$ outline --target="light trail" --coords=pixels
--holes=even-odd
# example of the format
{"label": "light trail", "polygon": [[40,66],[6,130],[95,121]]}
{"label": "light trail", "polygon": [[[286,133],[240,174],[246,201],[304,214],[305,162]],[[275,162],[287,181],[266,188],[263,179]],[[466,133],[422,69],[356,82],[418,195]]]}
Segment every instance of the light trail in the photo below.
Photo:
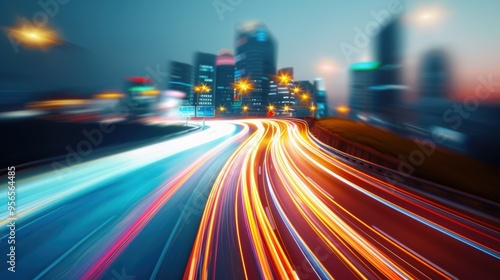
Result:
{"label": "light trail", "polygon": [[[247,120],[248,124],[255,127],[256,131],[233,155],[219,175],[204,214],[185,274],[184,279],[212,279],[219,275],[235,275],[240,264],[243,278],[280,278],[285,279],[304,276],[300,270],[310,271],[314,277],[325,279],[349,277],[365,279],[382,278],[398,279],[433,278],[454,278],[453,274],[430,258],[391,238],[381,230],[366,223],[358,210],[350,210],[351,205],[336,199],[338,190],[345,192],[358,192],[370,201],[370,208],[391,211],[400,219],[407,217],[421,223],[420,227],[425,231],[434,230],[432,234],[436,240],[445,239],[442,233],[497,259],[499,231],[488,231],[462,213],[458,217],[453,211],[408,191],[399,189],[340,161],[320,147],[308,136],[306,124],[285,120]],[[228,251],[221,236],[236,234],[240,260],[231,262],[237,267],[230,266],[233,272],[224,274],[216,261]],[[328,248],[328,260],[319,255],[311,248]],[[296,267],[299,259],[306,260],[307,269]]]}
{"label": "light trail", "polygon": [[[105,277],[133,248],[146,243],[161,248],[149,259],[148,252],[133,252],[132,258],[143,258],[154,265],[139,278],[161,279],[170,277],[166,268],[180,264],[184,279],[447,279],[463,278],[493,279],[500,274],[500,221],[485,220],[462,209],[451,208],[408,188],[400,188],[341,160],[312,139],[304,122],[297,120],[275,119],[251,119],[239,121],[210,121],[210,128],[201,132],[75,165],[61,170],[64,180],[55,184],[54,173],[44,173],[19,180],[19,217],[32,221],[19,228],[23,233],[69,206],[72,199],[93,194],[97,197],[119,178],[129,179],[128,174],[157,162],[176,157],[180,164],[176,171],[150,184],[137,202],[128,204],[130,208],[114,216],[113,221],[100,228],[103,232],[83,231],[93,233],[91,238],[84,235],[45,267],[33,275],[62,275],[78,279],[95,279]],[[214,184],[205,186],[207,193],[199,214],[199,223],[190,228],[190,240],[179,237],[186,224],[182,217],[165,217],[161,210],[186,200],[196,193],[194,186],[208,181]],[[185,240],[185,259],[172,263],[172,247]],[[86,248],[71,269],[58,274],[70,255],[80,251],[80,245]],[[204,152],[191,161],[177,155],[202,147]],[[159,219],[171,221],[158,233],[147,227]],[[210,179],[196,182],[222,154],[215,172],[207,175]],[[129,201],[135,199],[135,190],[117,201]],[[151,172],[138,180],[146,180],[157,175]],[[141,233],[148,232],[149,240],[141,240]],[[6,188],[1,188],[0,195],[6,198]],[[92,245],[84,245],[87,239],[92,239]],[[101,212],[98,220],[106,220]],[[0,224],[6,224],[4,215]]]}

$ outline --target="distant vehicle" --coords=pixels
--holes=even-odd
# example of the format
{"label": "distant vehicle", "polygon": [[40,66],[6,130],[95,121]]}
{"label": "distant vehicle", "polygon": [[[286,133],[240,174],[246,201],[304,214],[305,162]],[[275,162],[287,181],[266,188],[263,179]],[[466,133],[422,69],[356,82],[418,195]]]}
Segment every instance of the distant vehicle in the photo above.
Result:
{"label": "distant vehicle", "polygon": [[128,77],[126,80],[126,98],[122,101],[127,103],[125,104],[129,110],[130,117],[138,117],[150,115],[154,114],[156,106],[159,100],[160,90],[154,86],[154,80],[146,77]]}

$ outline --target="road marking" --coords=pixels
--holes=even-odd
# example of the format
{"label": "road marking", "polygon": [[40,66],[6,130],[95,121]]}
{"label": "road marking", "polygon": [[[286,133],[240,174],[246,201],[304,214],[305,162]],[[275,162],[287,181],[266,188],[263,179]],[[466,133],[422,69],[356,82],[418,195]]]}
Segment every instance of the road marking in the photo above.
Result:
{"label": "road marking", "polygon": [[114,215],[103,223],[98,227],[91,232],[76,244],[72,247],[49,266],[37,276],[33,280],[38,280],[48,272],[68,255],[82,244],[93,235],[103,227],[110,221],[116,217],[116,215]]}
{"label": "road marking", "polygon": [[264,207],[266,208],[266,213],[268,217],[269,221],[270,222],[273,229],[274,230],[276,230],[276,225],[275,227],[274,220],[272,218],[270,211],[268,207]]}
{"label": "road marking", "polygon": [[400,246],[404,248],[421,259],[430,264],[448,276],[453,279],[458,279],[457,277],[451,274],[437,265],[432,262],[419,254],[406,246],[388,234],[376,227],[377,226],[372,225],[372,227],[380,233],[384,235]]}

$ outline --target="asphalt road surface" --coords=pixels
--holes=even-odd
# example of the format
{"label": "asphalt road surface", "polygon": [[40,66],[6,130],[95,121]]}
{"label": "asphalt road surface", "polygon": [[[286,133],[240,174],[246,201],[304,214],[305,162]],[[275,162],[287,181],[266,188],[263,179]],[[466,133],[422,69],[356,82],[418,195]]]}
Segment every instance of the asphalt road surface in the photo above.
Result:
{"label": "asphalt road surface", "polygon": [[0,279],[295,279],[454,279],[497,279],[500,274],[500,220],[466,207],[457,207],[452,201],[393,185],[383,178],[346,163],[312,139],[304,122],[293,120],[262,120],[210,121],[206,129],[161,142],[91,160],[80,164],[55,169],[49,165],[16,172],[15,273],[9,271],[10,234],[8,212],[7,177],[2,177],[0,188],[0,206],[6,209],[1,212],[0,250],[3,260],[0,267]]}

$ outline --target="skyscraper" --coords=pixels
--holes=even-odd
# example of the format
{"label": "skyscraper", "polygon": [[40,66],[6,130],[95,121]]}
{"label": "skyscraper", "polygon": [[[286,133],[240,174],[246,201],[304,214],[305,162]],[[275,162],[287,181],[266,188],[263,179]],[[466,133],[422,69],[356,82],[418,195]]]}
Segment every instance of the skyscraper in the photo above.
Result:
{"label": "skyscraper", "polygon": [[419,117],[420,125],[428,129],[437,126],[452,129],[452,127],[449,127],[450,122],[446,122],[447,119],[443,117],[443,113],[449,108],[453,108],[453,101],[446,99],[449,97],[451,89],[451,74],[448,57],[444,51],[439,49],[435,49],[424,54],[420,68],[419,78],[420,94],[418,105]]}
{"label": "skyscraper", "polygon": [[277,101],[278,86],[279,82],[274,79],[271,79],[270,81],[268,97],[268,102],[271,104],[275,104]]}
{"label": "skyscraper", "polygon": [[422,59],[422,63],[420,69],[420,97],[437,98],[445,98],[449,97],[451,84],[451,72],[448,57],[444,51],[439,49],[435,49],[426,53]]}
{"label": "skyscraper", "polygon": [[212,54],[197,52],[195,55],[195,86],[202,84],[207,85],[208,91],[199,92],[195,92],[196,96],[196,105],[201,106],[214,106],[215,79],[215,69],[216,55]]}
{"label": "skyscraper", "polygon": [[170,78],[168,84],[168,89],[184,92],[186,96],[183,102],[183,106],[189,106],[194,105],[194,98],[192,90],[193,82],[193,70],[192,66],[188,64],[175,61],[170,61],[169,66]]}
{"label": "skyscraper", "polygon": [[383,27],[376,38],[376,57],[377,61],[380,65],[374,73],[375,77],[375,86],[371,87],[372,94],[374,94],[373,112],[380,117],[393,123],[402,120],[398,116],[398,112],[400,104],[400,97],[405,87],[402,84],[402,62],[401,64],[402,56],[401,30],[400,18],[396,17]]}
{"label": "skyscraper", "polygon": [[368,115],[373,114],[375,105],[375,94],[371,90],[372,87],[376,85],[376,72],[380,65],[378,62],[359,62],[351,65],[350,70],[351,70],[350,75],[349,104],[352,114],[356,117],[363,115]]}
{"label": "skyscraper", "polygon": [[301,90],[296,98],[296,115],[301,117],[310,116],[309,109],[310,106],[316,104],[315,92],[315,88],[313,84],[307,80],[302,81],[295,81],[293,86]]}
{"label": "skyscraper", "polygon": [[294,89],[294,75],[293,68],[289,67],[287,68],[283,68],[278,70],[276,85],[277,83],[277,90],[276,95],[272,103],[276,108],[277,112],[281,115],[286,115],[293,116],[295,111],[296,99]]}
{"label": "skyscraper", "polygon": [[325,81],[321,78],[316,78],[314,81],[316,105],[315,117],[320,118],[325,117],[329,115],[328,108],[326,92],[324,82]]}
{"label": "skyscraper", "polygon": [[263,116],[267,113],[268,99],[270,80],[276,72],[277,58],[277,52],[275,40],[264,24],[256,22],[248,22],[243,24],[237,29],[235,42],[236,56],[236,60],[235,81],[244,78],[248,78],[253,85],[253,89],[246,94],[240,96],[242,103],[248,106],[248,113],[251,115]]}
{"label": "skyscraper", "polygon": [[402,56],[401,28],[400,22],[400,18],[396,17],[390,21],[387,25],[383,26],[379,33],[376,37],[375,46],[375,55],[378,61],[382,65],[400,65]]}
{"label": "skyscraper", "polygon": [[231,50],[224,49],[219,52],[216,60],[216,64],[215,101],[215,106],[220,108],[221,107],[228,111],[231,109],[233,97],[234,97],[234,91],[233,87],[235,70],[235,61],[233,53]]}

